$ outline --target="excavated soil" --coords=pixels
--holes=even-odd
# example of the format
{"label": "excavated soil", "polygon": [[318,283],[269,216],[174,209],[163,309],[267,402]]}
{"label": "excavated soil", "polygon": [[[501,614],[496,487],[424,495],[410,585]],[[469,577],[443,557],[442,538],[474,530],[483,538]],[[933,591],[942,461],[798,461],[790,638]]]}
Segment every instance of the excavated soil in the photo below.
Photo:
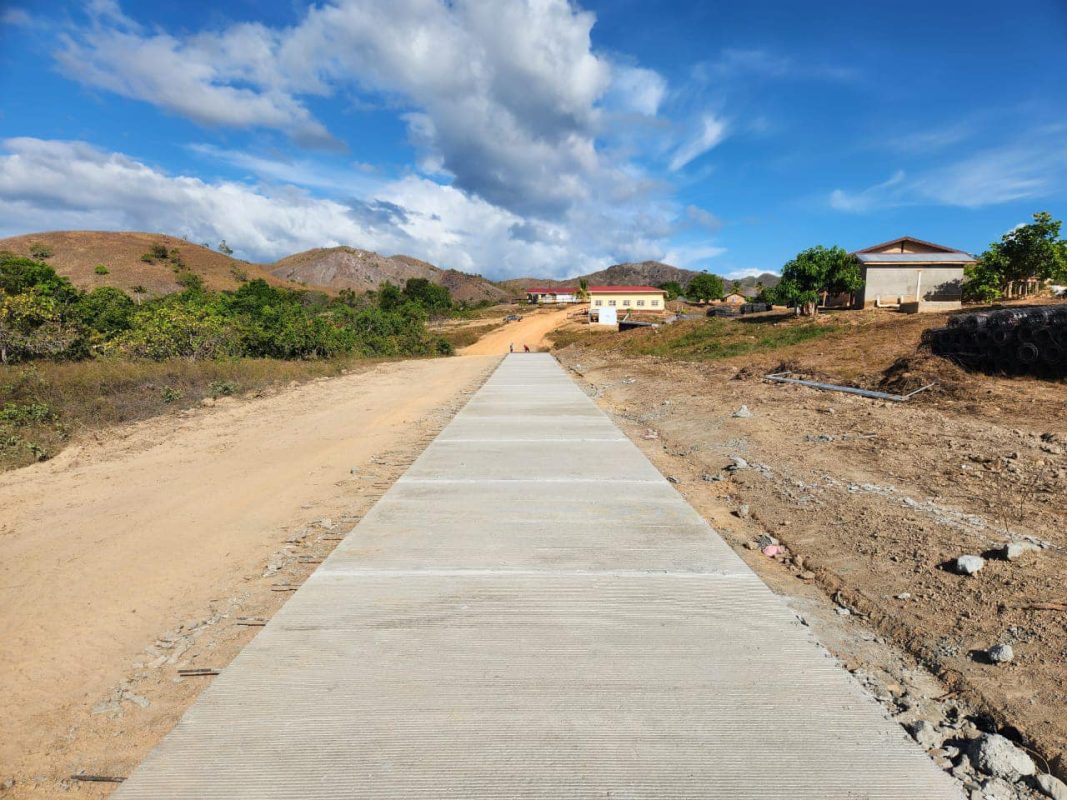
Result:
{"label": "excavated soil", "polygon": [[[823,339],[747,358],[699,363],[621,353],[623,333],[567,347],[556,353],[636,443],[778,592],[809,599],[814,587],[937,675],[952,698],[975,712],[988,729],[997,729],[1033,751],[1040,765],[1062,776],[1067,770],[1067,520],[1067,387],[1060,383],[976,376],[915,350],[921,331],[939,320],[888,316],[862,324],[863,337]],[[764,381],[765,373],[785,369],[900,393],[936,381],[937,385],[904,404]],[[971,577],[956,574],[945,565],[963,554],[985,555],[986,567]],[[999,558],[997,548],[1026,539],[1041,547],[1013,562]],[[997,642],[1011,644],[1016,655],[1010,664],[989,664],[984,652]],[[774,558],[762,554],[760,536],[774,536],[785,548]],[[753,416],[733,416],[743,404]]]}

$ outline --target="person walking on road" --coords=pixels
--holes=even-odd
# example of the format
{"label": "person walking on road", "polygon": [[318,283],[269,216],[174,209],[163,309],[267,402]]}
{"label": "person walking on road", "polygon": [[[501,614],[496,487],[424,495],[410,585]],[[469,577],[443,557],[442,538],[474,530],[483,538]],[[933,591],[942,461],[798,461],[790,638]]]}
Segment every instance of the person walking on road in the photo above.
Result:
{"label": "person walking on road", "polygon": [[509,343],[509,353],[514,353],[514,347],[513,343]]}

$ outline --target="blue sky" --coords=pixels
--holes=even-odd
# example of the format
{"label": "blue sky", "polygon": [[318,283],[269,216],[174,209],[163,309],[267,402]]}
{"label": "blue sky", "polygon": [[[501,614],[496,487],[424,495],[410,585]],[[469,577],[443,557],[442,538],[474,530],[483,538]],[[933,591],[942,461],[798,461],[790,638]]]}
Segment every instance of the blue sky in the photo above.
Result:
{"label": "blue sky", "polygon": [[179,2],[0,0],[0,235],[59,229],[149,229],[214,243],[224,238],[245,258],[268,261],[307,247],[341,244],[413,256],[495,278],[575,275],[622,261],[651,259],[733,275],[776,270],[798,250],[818,243],[857,248],[908,233],[975,252],[1039,209],[1063,218],[1067,191],[1067,1],[1044,0],[1010,8],[999,2],[675,2],[528,0],[379,0]]}

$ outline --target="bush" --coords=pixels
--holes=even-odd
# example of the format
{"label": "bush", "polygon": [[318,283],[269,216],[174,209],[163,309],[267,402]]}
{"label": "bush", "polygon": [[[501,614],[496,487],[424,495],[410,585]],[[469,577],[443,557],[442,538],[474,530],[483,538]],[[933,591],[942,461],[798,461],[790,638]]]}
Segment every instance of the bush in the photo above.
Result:
{"label": "bush", "polygon": [[139,258],[143,262],[151,264],[155,262],[155,257],[150,253],[145,253]]}
{"label": "bush", "polygon": [[159,360],[170,358],[204,359],[241,355],[240,338],[233,325],[221,318],[204,314],[202,310],[178,303],[160,303],[139,311],[133,315],[131,328],[108,342],[105,352],[112,355]]}
{"label": "bush", "polygon": [[176,282],[186,290],[192,292],[201,292],[205,289],[203,282],[199,275],[191,272],[178,272],[176,276]]}
{"label": "bush", "polygon": [[49,258],[54,254],[52,249],[43,243],[35,242],[30,245],[29,252],[34,259],[41,260]]}
{"label": "bush", "polygon": [[165,260],[168,258],[169,252],[167,247],[161,243],[156,243],[151,246],[149,253],[154,259]]}
{"label": "bush", "polygon": [[119,289],[112,287],[99,287],[85,295],[78,305],[80,320],[90,330],[109,338],[129,329],[132,324],[132,319],[137,307],[133,300]]}
{"label": "bush", "polygon": [[101,276],[109,274],[109,270],[107,266],[102,264],[100,264],[94,267],[94,273]]}
{"label": "bush", "polygon": [[231,396],[237,393],[239,389],[239,385],[232,381],[213,381],[208,388],[208,393],[211,398],[216,399],[223,396]]}
{"label": "bush", "polygon": [[161,398],[165,404],[170,404],[179,401],[184,397],[184,393],[181,389],[168,386],[164,386],[161,391]]}

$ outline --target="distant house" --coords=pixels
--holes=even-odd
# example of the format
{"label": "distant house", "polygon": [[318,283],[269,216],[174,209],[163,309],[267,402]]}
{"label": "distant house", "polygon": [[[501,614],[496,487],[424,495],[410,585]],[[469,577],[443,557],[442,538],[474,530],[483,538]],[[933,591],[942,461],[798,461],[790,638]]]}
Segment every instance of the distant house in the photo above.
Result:
{"label": "distant house", "polygon": [[535,287],[526,289],[528,302],[536,304],[546,304],[575,303],[579,302],[578,291],[577,287]]}
{"label": "distant house", "polygon": [[722,303],[728,305],[740,305],[749,302],[749,300],[745,295],[738,293],[730,293],[723,298]]}
{"label": "distant house", "polygon": [[588,286],[591,310],[601,308],[615,308],[621,311],[629,311],[640,312],[644,311],[657,312],[662,312],[666,310],[666,298],[667,294],[665,290],[650,286],[608,285],[610,286]]}
{"label": "distant house", "polygon": [[864,285],[857,294],[855,302],[857,307],[890,306],[913,312],[957,308],[961,305],[964,268],[977,260],[971,255],[953,248],[906,236],[853,252],[860,264]]}

